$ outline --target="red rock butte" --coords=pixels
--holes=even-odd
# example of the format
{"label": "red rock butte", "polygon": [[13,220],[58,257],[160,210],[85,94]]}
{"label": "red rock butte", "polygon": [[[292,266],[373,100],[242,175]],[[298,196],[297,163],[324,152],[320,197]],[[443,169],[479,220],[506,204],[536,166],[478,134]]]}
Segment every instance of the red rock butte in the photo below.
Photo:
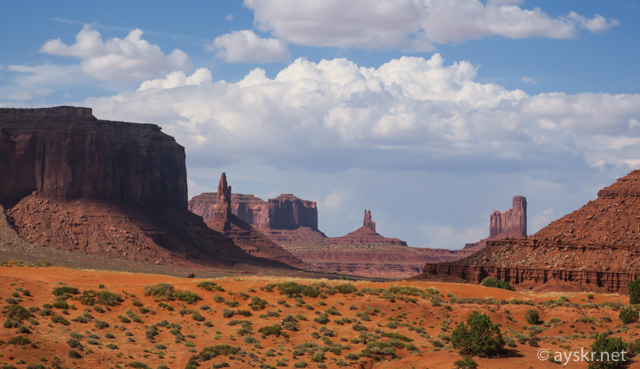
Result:
{"label": "red rock butte", "polygon": [[18,239],[26,241],[6,243],[4,233],[0,239],[3,247],[11,248],[36,246],[75,252],[145,263],[187,267],[211,266],[252,270],[265,267],[293,269],[282,263],[249,255],[222,234],[207,227],[201,219],[188,211],[185,151],[172,137],[162,133],[158,125],[100,120],[94,117],[90,108],[63,106],[37,109],[0,109],[0,225]]}
{"label": "red rock butte", "polygon": [[581,208],[553,222],[532,236],[498,241],[488,241],[485,249],[469,257],[454,262],[438,264],[429,263],[425,265],[424,272],[416,278],[479,283],[486,277],[498,278],[519,286],[539,289],[598,290],[610,292],[625,292],[629,282],[639,278],[640,258],[640,171],[635,170],[608,187],[598,192],[598,199],[589,202]]}

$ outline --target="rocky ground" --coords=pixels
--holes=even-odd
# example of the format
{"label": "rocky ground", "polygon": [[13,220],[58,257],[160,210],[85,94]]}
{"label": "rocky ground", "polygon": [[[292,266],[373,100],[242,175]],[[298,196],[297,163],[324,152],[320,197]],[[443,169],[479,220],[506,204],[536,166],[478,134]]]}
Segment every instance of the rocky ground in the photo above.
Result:
{"label": "rocky ground", "polygon": [[[196,367],[269,368],[281,367],[335,368],[343,365],[361,368],[451,368],[462,357],[449,343],[453,329],[474,311],[486,314],[498,325],[507,343],[507,353],[497,358],[472,358],[482,368],[557,368],[558,364],[537,358],[540,349],[567,353],[590,347],[596,333],[607,333],[628,342],[635,341],[639,325],[623,325],[617,315],[629,298],[618,294],[550,293],[517,292],[462,284],[435,283],[422,281],[377,283],[365,281],[336,281],[279,277],[236,277],[212,279],[191,279],[166,276],[44,267],[34,268],[18,262],[4,262],[0,268],[0,295],[5,322],[0,331],[0,359],[6,368],[87,368],[185,368],[190,363]],[[289,297],[282,294],[282,282],[290,286],[315,285],[319,293],[317,297]],[[532,308],[540,313],[538,324],[526,323],[525,312]],[[566,367],[587,368],[586,362],[570,362]],[[637,362],[631,361],[631,368],[640,367]],[[529,344],[537,340],[538,348]]]}

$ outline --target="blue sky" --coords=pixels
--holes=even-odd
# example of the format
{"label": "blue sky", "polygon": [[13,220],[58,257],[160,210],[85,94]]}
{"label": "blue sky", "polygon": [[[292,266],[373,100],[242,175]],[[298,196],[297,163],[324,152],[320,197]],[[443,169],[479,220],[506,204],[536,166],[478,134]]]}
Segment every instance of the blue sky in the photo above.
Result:
{"label": "blue sky", "polygon": [[636,1],[417,0],[325,1],[248,0],[200,2],[58,2],[30,1],[5,3],[0,18],[0,107],[36,107],[66,104],[92,107],[97,118],[157,123],[187,149],[190,196],[215,189],[221,172],[226,171],[234,191],[270,198],[286,192],[318,202],[320,229],[331,236],[340,236],[360,226],[362,209],[371,209],[380,234],[407,240],[411,246],[457,248],[487,236],[490,211],[509,209],[514,194],[528,197],[530,234],[597,196],[597,191],[640,165],[640,40],[640,4]]}

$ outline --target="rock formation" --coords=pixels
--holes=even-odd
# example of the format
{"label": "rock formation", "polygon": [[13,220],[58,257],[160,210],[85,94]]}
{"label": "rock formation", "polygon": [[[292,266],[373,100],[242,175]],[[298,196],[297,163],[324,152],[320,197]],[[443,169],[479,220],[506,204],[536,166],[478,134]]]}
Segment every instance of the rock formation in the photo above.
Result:
{"label": "rock formation", "polygon": [[488,240],[499,240],[509,238],[517,238],[527,235],[527,203],[525,196],[513,196],[513,207],[502,213],[495,209],[490,216],[489,237],[475,243],[469,243],[465,245],[464,249],[472,249],[478,251],[486,246]]}
{"label": "rock formation", "polygon": [[253,256],[279,261],[287,264],[299,267],[309,267],[299,259],[272,241],[249,224],[232,213],[232,199],[231,186],[228,186],[227,181],[226,174],[222,173],[218,188],[216,195],[216,204],[213,217],[207,222],[207,226],[216,231],[221,232],[224,236],[229,238],[244,251]]}
{"label": "rock formation", "polygon": [[125,202],[136,205],[164,208],[170,207],[185,208],[187,201],[186,173],[184,148],[176,143],[173,138],[162,133],[158,126],[150,124],[136,124],[98,120],[93,117],[89,108],[57,107],[40,109],[0,109],[0,174],[0,205],[11,206],[33,192],[58,199],[94,199]]}
{"label": "rock formation", "polygon": [[331,238],[328,243],[332,245],[345,245],[349,244],[354,245],[391,244],[392,245],[408,246],[406,242],[395,238],[387,238],[381,235],[376,232],[376,224],[372,221],[371,210],[365,210],[363,222],[363,226],[352,232],[351,232],[344,236],[340,237]]}
{"label": "rock formation", "polygon": [[471,256],[451,263],[427,264],[419,278],[428,279],[465,281],[476,283],[489,276],[507,281],[518,286],[541,288],[551,285],[560,285],[566,288],[615,292],[624,292],[629,281],[639,278],[640,256],[638,249],[640,245],[640,171],[636,170],[599,192],[597,199],[588,203],[581,208],[553,222],[532,236],[498,241],[488,241],[486,248]]}
{"label": "rock formation", "polygon": [[526,236],[527,224],[526,206],[527,206],[526,198],[522,196],[514,196],[512,208],[502,213],[496,210],[494,210],[490,217],[490,239],[495,239],[514,238]]}
{"label": "rock formation", "polygon": [[[37,109],[0,109],[0,203],[7,221],[22,239],[31,244],[107,257],[148,263],[197,267],[208,266],[249,269],[260,267],[293,269],[281,263],[254,257],[244,252],[229,239],[207,227],[201,219],[187,210],[187,192],[184,148],[154,125],[110,121],[95,119],[90,108],[64,107]],[[10,242],[17,248],[24,248],[20,242]],[[2,238],[3,247],[8,247]]]}
{"label": "rock formation", "polygon": [[[266,202],[252,195],[232,194],[230,198],[230,211],[244,221],[254,226],[290,230],[306,227],[317,231],[318,225],[318,220],[316,203],[312,201],[302,200],[291,194],[283,194],[274,199],[270,199]],[[189,210],[203,217],[204,221],[208,222],[215,214],[214,210],[219,200],[220,187],[217,193],[204,193],[194,197],[189,202]]]}
{"label": "rock formation", "polygon": [[[333,273],[373,277],[395,278],[415,276],[421,272],[426,262],[438,262],[453,261],[472,254],[476,250],[451,250],[408,247],[406,242],[395,238],[388,238],[378,234],[370,210],[365,210],[362,227],[342,237],[328,237],[317,229],[317,210],[315,202],[299,199],[292,195],[282,195],[275,199],[264,201],[252,195],[231,194],[231,212],[252,226],[275,243],[311,267]],[[204,193],[193,198],[189,203],[189,209],[207,220],[213,217],[217,200],[217,193]],[[281,214],[277,217],[269,216],[276,208]],[[289,219],[288,222],[274,221],[272,219]],[[209,225],[216,229],[221,229],[214,225],[209,220]],[[236,241],[239,237],[226,233]],[[268,225],[274,225],[281,228],[272,228]],[[307,221],[302,220],[305,213]],[[275,202],[283,205],[274,206]],[[298,228],[290,229],[295,224]]]}

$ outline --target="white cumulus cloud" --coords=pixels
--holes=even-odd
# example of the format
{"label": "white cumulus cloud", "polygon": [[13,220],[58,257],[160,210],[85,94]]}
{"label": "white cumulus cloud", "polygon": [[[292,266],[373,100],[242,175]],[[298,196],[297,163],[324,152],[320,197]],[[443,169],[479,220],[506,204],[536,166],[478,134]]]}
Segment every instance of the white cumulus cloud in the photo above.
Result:
{"label": "white cumulus cloud", "polygon": [[212,78],[211,72],[205,68],[198,68],[191,76],[187,77],[185,73],[181,71],[174,71],[162,78],[146,81],[143,82],[138,90],[139,91],[156,88],[159,89],[169,89],[179,87],[194,85],[199,85],[205,82],[210,82]]}
{"label": "white cumulus cloud", "polygon": [[160,75],[170,70],[180,70],[185,71],[191,69],[191,63],[187,54],[178,49],[173,50],[171,54],[165,55],[157,45],[153,45],[141,38],[143,32],[139,29],[132,30],[124,39],[114,38],[103,43],[100,33],[89,26],[85,26],[76,36],[76,43],[68,46],[59,39],[49,40],[41,47],[40,52],[55,55],[74,57],[81,59],[81,67],[84,72],[96,78],[103,80],[136,80],[152,78]]}
{"label": "white cumulus cloud", "polygon": [[562,39],[576,37],[578,28],[584,28],[591,32],[599,32],[619,24],[618,20],[608,20],[598,14],[591,19],[573,12],[565,17],[553,18],[539,8],[523,9],[521,0],[494,0],[484,3],[479,0],[391,0],[353,1],[329,0],[320,1],[310,0],[300,0],[293,2],[285,0],[245,0],[244,5],[254,11],[255,24],[260,31],[270,32],[276,37],[286,42],[309,46],[346,48],[399,49],[410,51],[432,51],[435,43],[448,43],[494,36],[499,36],[515,39],[535,37]]}
{"label": "white cumulus cloud", "polygon": [[265,63],[279,61],[287,60],[291,54],[286,45],[279,40],[274,38],[263,38],[256,34],[250,30],[243,30],[241,31],[235,31],[218,37],[210,44],[205,47],[205,51],[214,51],[217,58],[221,58],[230,63],[253,62]]}
{"label": "white cumulus cloud", "polygon": [[[330,172],[354,168],[394,168],[450,171],[513,168],[520,170],[561,167],[584,168],[613,165],[627,168],[634,158],[640,157],[640,133],[631,122],[640,116],[640,95],[578,94],[549,93],[530,96],[520,90],[508,90],[497,84],[475,82],[477,67],[467,62],[458,62],[447,65],[438,53],[429,58],[401,57],[375,68],[363,68],[346,59],[325,60],[315,63],[301,58],[296,60],[271,79],[258,67],[236,83],[217,81],[187,85],[185,76],[168,75],[165,79],[142,83],[148,88],[107,97],[87,99],[85,104],[94,108],[95,115],[101,118],[132,121],[156,122],[187,148],[191,162],[210,167],[249,161],[280,168]],[[635,138],[623,142],[619,138]]]}

